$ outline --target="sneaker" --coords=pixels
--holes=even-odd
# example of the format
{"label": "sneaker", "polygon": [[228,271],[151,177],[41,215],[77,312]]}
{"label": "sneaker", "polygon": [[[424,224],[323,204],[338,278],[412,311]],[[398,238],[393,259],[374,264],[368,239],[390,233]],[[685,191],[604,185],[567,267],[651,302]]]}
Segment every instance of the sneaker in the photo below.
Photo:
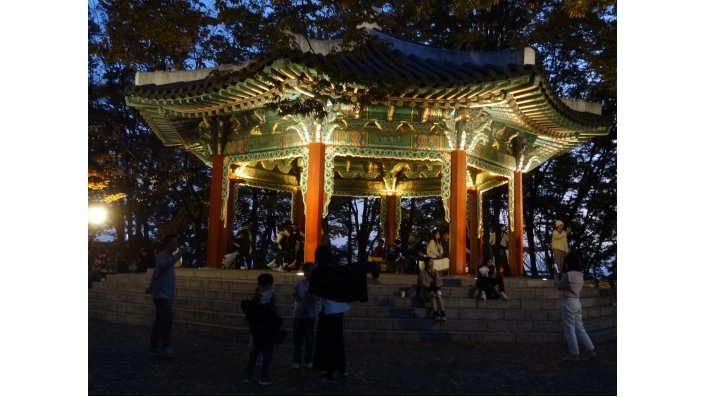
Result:
{"label": "sneaker", "polygon": [[242,383],[245,384],[249,384],[253,382],[253,379],[251,378],[246,378],[242,380]]}
{"label": "sneaker", "polygon": [[444,311],[441,311],[441,315],[440,319],[443,321],[447,321],[447,319],[446,315]]}
{"label": "sneaker", "polygon": [[435,313],[434,311],[433,318],[436,320],[441,320],[441,315],[437,310]]}
{"label": "sneaker", "polygon": [[306,363],[305,366],[308,369],[312,369],[313,367],[313,362],[308,362],[310,363]]}
{"label": "sneaker", "polygon": [[509,298],[504,292],[500,292],[499,294],[501,299],[506,301],[510,299]]}
{"label": "sneaker", "polygon": [[480,300],[485,300],[487,299],[486,295],[484,291],[481,291],[479,296]]}
{"label": "sneaker", "polygon": [[166,348],[165,348],[158,350],[157,355],[162,358],[173,358],[175,357],[175,353],[174,350],[168,347]]}
{"label": "sneaker", "polygon": [[569,354],[569,355],[564,357],[562,360],[563,361],[570,361],[572,362],[579,361],[579,356],[577,355]]}
{"label": "sneaker", "polygon": [[296,370],[300,369],[300,364],[298,363],[292,363],[291,365],[291,369],[295,369]]}
{"label": "sneaker", "polygon": [[244,265],[239,268],[242,270],[247,270],[248,269],[247,266]]}
{"label": "sneaker", "polygon": [[276,261],[272,261],[268,263],[267,262],[266,267],[270,268],[274,268],[272,267],[276,266]]}
{"label": "sneaker", "polygon": [[264,386],[268,386],[272,384],[273,383],[272,380],[267,378],[268,379],[260,379],[258,382],[259,385]]}
{"label": "sneaker", "polygon": [[597,358],[597,353],[594,351],[596,350],[590,350],[582,360],[585,361],[593,360],[593,359]]}

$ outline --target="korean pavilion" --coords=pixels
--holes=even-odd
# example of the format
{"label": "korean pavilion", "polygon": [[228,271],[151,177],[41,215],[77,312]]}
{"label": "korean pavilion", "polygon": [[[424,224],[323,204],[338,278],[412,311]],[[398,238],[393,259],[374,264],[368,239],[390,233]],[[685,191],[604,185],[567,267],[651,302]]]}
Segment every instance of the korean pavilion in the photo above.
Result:
{"label": "korean pavilion", "polygon": [[[341,51],[341,40],[319,41],[295,35],[298,49],[280,57],[264,56],[239,64],[187,71],[137,73],[134,86],[127,89],[126,102],[136,109],[165,146],[180,146],[212,168],[207,258],[206,266],[217,267],[230,245],[238,184],[292,193],[292,223],[305,230],[304,261],[312,261],[321,237],[322,222],[332,196],[381,197],[381,218],[386,241],[395,241],[401,218],[401,199],[411,197],[441,197],[450,231],[450,274],[460,275],[466,273],[466,234],[469,238],[471,265],[477,265],[481,259],[482,193],[507,183],[509,195],[509,263],[512,275],[522,274],[523,243],[522,176],[549,159],[572,149],[594,136],[608,135],[610,122],[601,116],[600,104],[559,98],[551,88],[540,67],[535,64],[535,51],[530,47],[492,52],[455,51],[408,42],[387,34],[372,25],[362,27],[382,45],[365,44],[355,51]],[[281,103],[317,104],[310,113],[281,111]],[[374,95],[377,88],[386,87],[381,95]]]}

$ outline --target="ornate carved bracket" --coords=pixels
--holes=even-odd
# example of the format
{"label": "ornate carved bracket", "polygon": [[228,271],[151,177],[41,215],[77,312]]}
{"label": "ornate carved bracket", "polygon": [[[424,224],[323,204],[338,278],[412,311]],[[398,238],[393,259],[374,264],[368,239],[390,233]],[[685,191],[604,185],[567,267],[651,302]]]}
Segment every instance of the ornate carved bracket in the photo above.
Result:
{"label": "ornate carved bracket", "polygon": [[[437,161],[441,163],[441,170],[442,174],[441,183],[441,195],[444,205],[446,221],[449,221],[450,175],[450,156],[446,153],[430,151],[411,151],[391,150],[368,148],[361,148],[342,146],[326,146],[324,177],[324,191],[326,195],[323,208],[323,217],[327,216],[328,205],[333,194],[334,160],[336,156],[367,157],[376,159],[405,160],[412,160]],[[405,168],[400,165],[400,170]]]}

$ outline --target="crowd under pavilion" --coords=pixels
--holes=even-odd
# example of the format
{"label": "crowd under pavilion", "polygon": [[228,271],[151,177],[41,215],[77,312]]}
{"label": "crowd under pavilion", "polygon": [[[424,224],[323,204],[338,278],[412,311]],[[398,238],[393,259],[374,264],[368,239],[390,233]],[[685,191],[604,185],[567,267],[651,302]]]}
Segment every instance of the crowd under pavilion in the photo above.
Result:
{"label": "crowd under pavilion", "polygon": [[[408,42],[382,32],[377,26],[363,26],[365,32],[388,46],[365,45],[355,52],[340,52],[341,40],[318,41],[295,35],[299,50],[284,56],[258,58],[244,63],[190,71],[158,72],[137,72],[135,86],[128,87],[126,102],[136,109],[166,146],[179,146],[192,153],[212,169],[208,239],[206,266],[217,267],[231,245],[233,220],[239,185],[290,192],[292,196],[291,218],[296,227],[305,230],[304,261],[312,261],[321,238],[322,223],[332,196],[380,197],[385,241],[396,241],[401,219],[401,199],[411,197],[441,197],[450,231],[450,275],[466,274],[466,235],[469,241],[470,265],[480,264],[482,245],[482,195],[489,190],[507,184],[509,194],[509,274],[520,275],[523,271],[523,228],[522,175],[551,158],[569,151],[592,137],[608,135],[610,122],[601,116],[601,105],[557,97],[539,66],[535,65],[535,51],[530,47],[492,52],[455,51]],[[271,104],[312,98],[323,106],[325,113],[285,114],[274,109]],[[370,87],[392,81],[398,89],[375,101],[362,101]]]}

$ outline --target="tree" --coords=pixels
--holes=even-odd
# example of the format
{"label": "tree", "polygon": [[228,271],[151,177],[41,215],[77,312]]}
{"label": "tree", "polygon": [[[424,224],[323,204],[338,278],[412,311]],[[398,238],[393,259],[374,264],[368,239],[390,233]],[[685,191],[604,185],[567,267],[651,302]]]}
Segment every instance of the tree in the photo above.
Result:
{"label": "tree", "polygon": [[[559,95],[603,103],[603,113],[615,121],[609,137],[594,139],[578,149],[548,162],[524,177],[526,234],[532,274],[539,272],[538,251],[550,252],[546,238],[556,216],[567,218],[575,226],[571,246],[585,250],[590,268],[616,262],[616,2],[600,0],[490,0],[421,0],[381,1],[317,0],[304,2],[215,0],[210,6],[195,0],[102,0],[89,9],[89,135],[89,200],[106,201],[121,215],[113,221],[118,243],[124,246],[163,234],[164,229],[176,230],[195,245],[205,249],[210,170],[191,154],[179,149],[165,148],[135,111],[124,104],[124,88],[133,84],[136,71],[183,70],[243,61],[268,53],[274,55],[289,51],[291,32],[305,34],[308,38],[329,39],[340,35],[349,49],[371,40],[355,26],[373,21],[392,34],[408,40],[458,50],[489,50],[533,46],[550,82]],[[331,237],[348,235],[348,243],[356,245],[358,257],[370,249],[367,239],[377,231],[379,211],[371,201],[351,201],[337,205],[335,197],[330,208]],[[234,228],[246,221],[257,225],[261,238],[257,253],[267,256],[276,224],[283,221],[288,210],[274,203],[290,199],[281,194],[241,188],[239,211]],[[404,214],[401,239],[405,244],[426,239],[421,229],[444,225],[441,200],[413,199],[403,201]],[[505,189],[487,193],[487,219],[497,220],[506,212]],[[309,105],[291,108],[293,112],[315,109]],[[384,95],[386,87],[379,87],[375,95]],[[354,256],[351,245],[347,252],[349,262]]]}

